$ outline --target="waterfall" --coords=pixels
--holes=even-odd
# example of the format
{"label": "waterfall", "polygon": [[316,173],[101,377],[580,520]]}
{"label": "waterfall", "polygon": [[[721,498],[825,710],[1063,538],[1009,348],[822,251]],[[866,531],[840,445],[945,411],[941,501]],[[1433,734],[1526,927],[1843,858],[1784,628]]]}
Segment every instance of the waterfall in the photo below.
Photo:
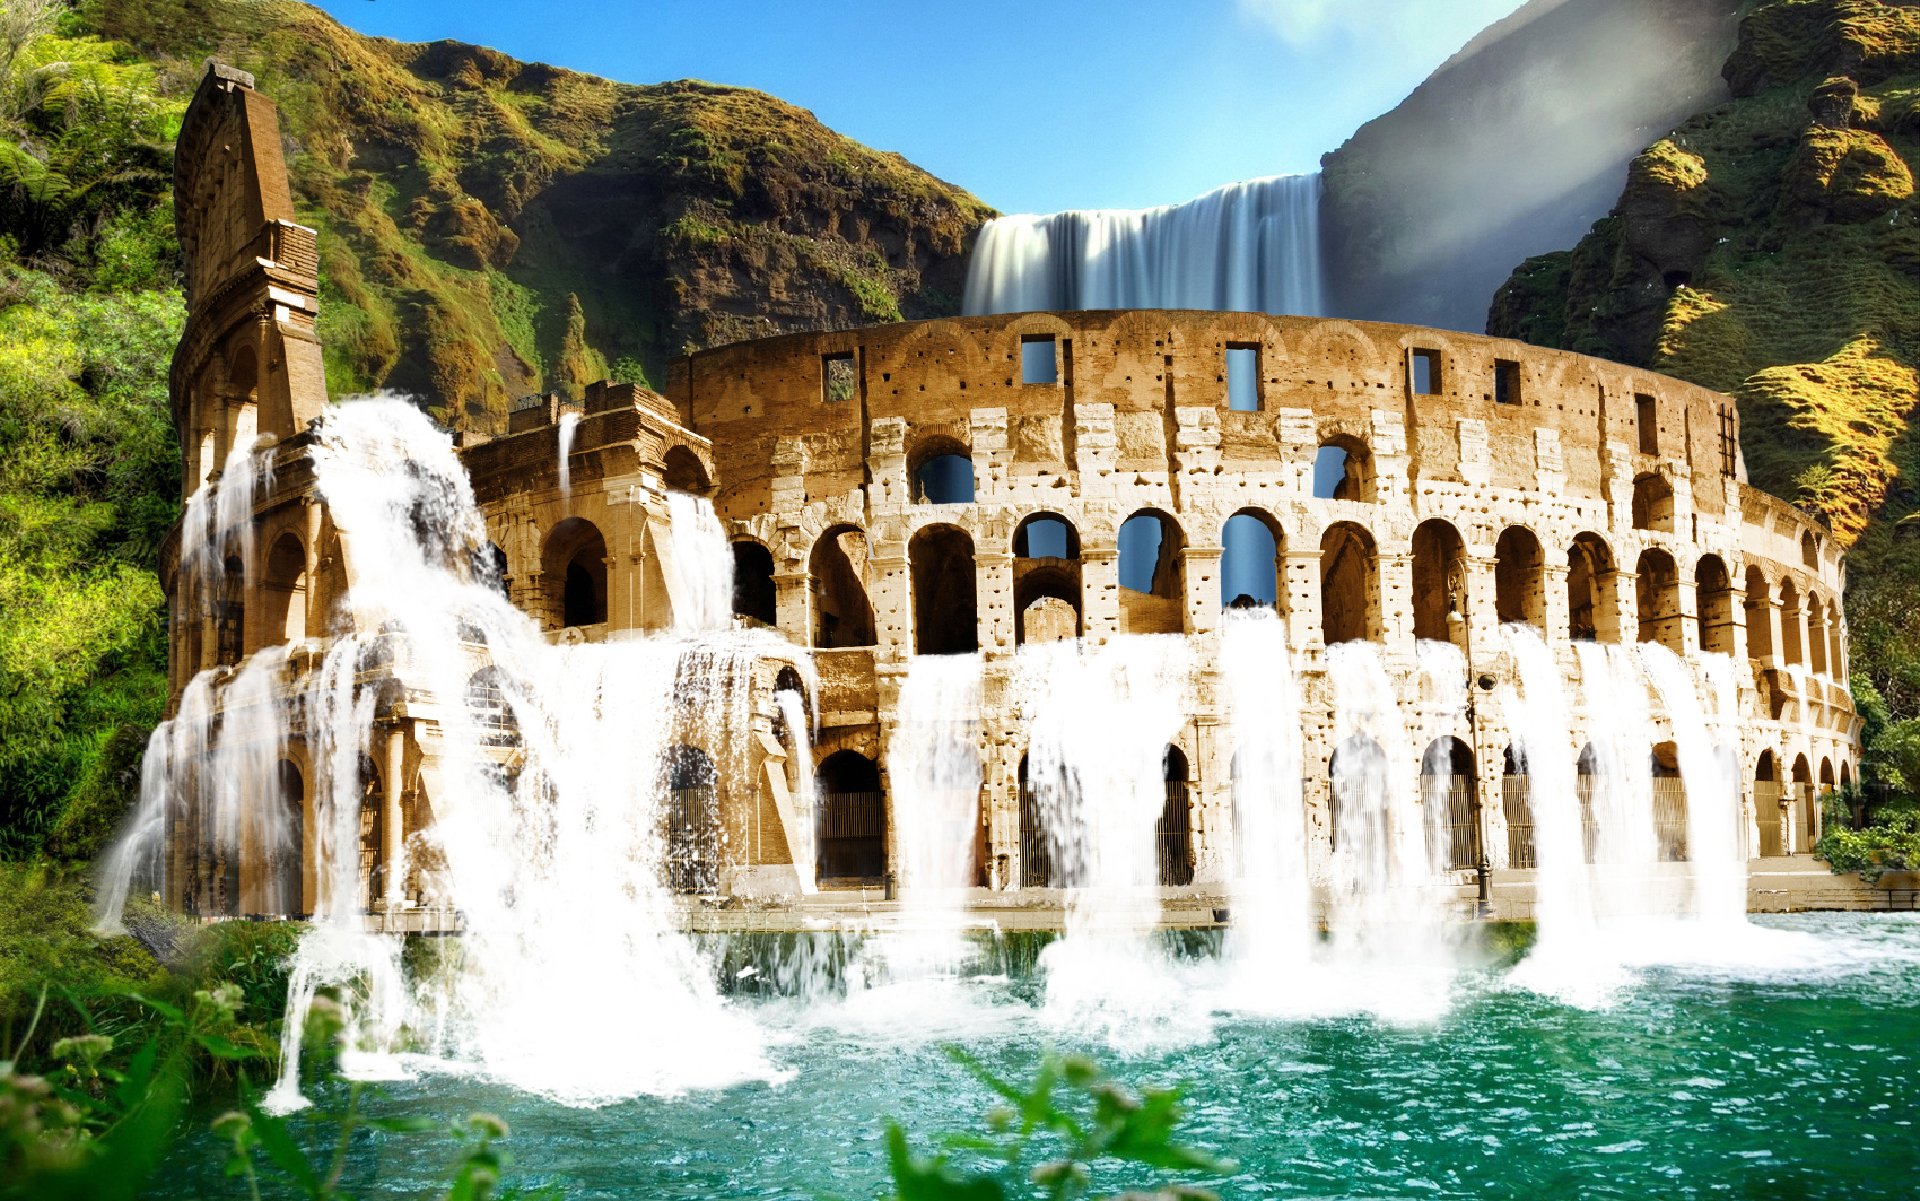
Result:
{"label": "waterfall", "polygon": [[557,424],[557,467],[559,488],[563,498],[571,497],[570,458],[575,435],[581,414],[567,409],[560,414]]}
{"label": "waterfall", "polygon": [[1287,644],[1286,624],[1268,609],[1226,611],[1219,660],[1225,678],[1232,739],[1233,821],[1232,923],[1225,946],[1236,1007],[1264,1008],[1285,1002],[1310,964],[1317,929],[1307,868],[1302,775],[1303,746],[1300,697]]}
{"label": "waterfall", "polygon": [[1317,316],[1324,312],[1318,209],[1321,178],[1312,174],[1258,179],[1229,184],[1185,203],[1141,210],[1089,210],[995,218],[983,228],[971,257],[963,311],[969,315],[1043,310],[1182,309],[1267,312]]}
{"label": "waterfall", "polygon": [[1115,1042],[1128,1043],[1199,1016],[1182,996],[1152,938],[1161,916],[1157,823],[1168,801],[1163,757],[1191,713],[1191,649],[1185,637],[1170,635],[1121,635],[1096,648],[1073,641],[1023,645],[1015,656],[1028,731],[1028,780],[1065,889],[1064,937],[1044,950],[1047,1019],[1057,1025],[1094,1030]]}
{"label": "waterfall", "polygon": [[672,590],[675,629],[685,633],[723,630],[732,626],[733,561],[731,547],[711,502],[704,497],[678,492],[667,493],[671,528],[672,579],[677,586]]}
{"label": "waterfall", "polygon": [[965,914],[965,890],[974,883],[975,849],[979,834],[981,770],[978,747],[982,657],[977,653],[913,657],[898,697],[898,723],[891,735],[889,756],[895,801],[893,806],[904,928],[889,957],[894,976],[952,972],[964,954],[961,932]]}
{"label": "waterfall", "polygon": [[788,833],[788,843],[800,890],[803,895],[816,892],[817,849],[816,834],[818,787],[812,759],[812,727],[803,694],[791,688],[780,688],[775,693],[775,701],[788,737],[789,762],[795,765],[795,786],[790,798],[794,822]]}
{"label": "waterfall", "polygon": [[1627,917],[1677,917],[1684,901],[1658,872],[1653,802],[1647,759],[1652,742],[1652,723],[1647,685],[1631,648],[1578,641],[1574,646],[1590,743],[1577,757],[1582,806],[1583,851],[1587,862],[1594,865],[1596,919],[1602,922]]}
{"label": "waterfall", "polygon": [[1744,834],[1737,763],[1728,747],[1736,734],[1732,662],[1724,655],[1704,654],[1699,657],[1706,694],[1704,700],[1686,661],[1668,647],[1655,643],[1641,643],[1638,648],[1648,675],[1667,710],[1671,722],[1686,804],[1686,855],[1692,879],[1692,916],[1701,922],[1721,926],[1745,926],[1747,841]]}

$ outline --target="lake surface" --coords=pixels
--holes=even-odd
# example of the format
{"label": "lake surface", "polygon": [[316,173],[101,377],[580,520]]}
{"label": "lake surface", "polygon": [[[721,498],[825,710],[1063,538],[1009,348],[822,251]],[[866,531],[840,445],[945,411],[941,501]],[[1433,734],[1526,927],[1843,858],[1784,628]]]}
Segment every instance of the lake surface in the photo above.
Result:
{"label": "lake surface", "polygon": [[[1236,1175],[1205,1182],[1225,1196],[1483,1198],[1627,1197],[1910,1198],[1920,1191],[1915,1065],[1920,1054],[1920,916],[1807,915],[1757,920],[1782,947],[1776,962],[1639,968],[1607,1004],[1579,1008],[1517,987],[1497,961],[1461,969],[1433,1018],[1392,1021],[1357,1013],[1296,1017],[1253,1016],[1209,1009],[1210,956],[1187,952],[1169,970],[1192,983],[1193,1012],[1150,1019],[1117,1039],[1054,1022],[1040,1005],[1041,972],[1006,957],[969,979],[922,981],[823,998],[737,997],[735,1002],[774,1035],[772,1057],[787,1078],[708,1093],[573,1109],[467,1074],[416,1063],[416,1079],[382,1083],[369,1108],[380,1114],[498,1114],[510,1124],[514,1184],[554,1184],[576,1198],[857,1198],[885,1194],[884,1124],[899,1119],[925,1148],[936,1132],[976,1128],[993,1099],[945,1050],[957,1044],[1005,1076],[1025,1079],[1046,1048],[1087,1052],[1130,1085],[1186,1085],[1188,1141],[1239,1161]],[[456,1151],[447,1139],[365,1132],[355,1140],[345,1183],[356,1196],[436,1197]],[[211,1137],[182,1146],[157,1197],[245,1196],[244,1185],[224,1178]],[[310,1088],[321,1110],[340,1104],[344,1085]],[[607,1022],[646,1020],[609,997]],[[293,1120],[317,1142],[327,1134],[305,1113]],[[577,1054],[594,1055],[595,1031],[579,1031]],[[1151,1183],[1136,1173],[1101,1182],[1111,1187]]]}

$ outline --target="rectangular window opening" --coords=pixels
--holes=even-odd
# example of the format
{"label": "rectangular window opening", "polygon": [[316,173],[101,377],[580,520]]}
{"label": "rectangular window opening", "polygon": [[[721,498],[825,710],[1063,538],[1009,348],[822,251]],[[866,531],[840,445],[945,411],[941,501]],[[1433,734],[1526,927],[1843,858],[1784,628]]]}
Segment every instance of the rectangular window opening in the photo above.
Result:
{"label": "rectangular window opening", "polygon": [[1508,405],[1517,405],[1522,402],[1521,391],[1520,365],[1517,361],[1507,360],[1495,360],[1495,381],[1494,399],[1497,404]]}
{"label": "rectangular window opening", "polygon": [[822,355],[822,387],[824,399],[829,402],[841,402],[853,399],[857,389],[855,357],[851,351]]}
{"label": "rectangular window opening", "polygon": [[1659,453],[1658,424],[1658,410],[1656,398],[1647,394],[1635,394],[1639,453],[1650,455]]}
{"label": "rectangular window opening", "polygon": [[1259,412],[1262,406],[1259,347],[1254,344],[1239,344],[1229,343],[1226,349],[1226,369],[1229,410],[1243,412]]}
{"label": "rectangular window opening", "polygon": [[1034,385],[1052,385],[1058,383],[1058,369],[1055,337],[1051,335],[1023,335],[1021,349],[1021,376],[1023,384]]}
{"label": "rectangular window opening", "polygon": [[1723,409],[1720,416],[1720,446],[1722,473],[1727,478],[1737,477],[1738,468],[1737,425],[1732,409]]}
{"label": "rectangular window opening", "polygon": [[1416,395],[1437,395],[1441,390],[1441,376],[1440,351],[1428,349],[1414,349],[1411,353],[1409,363],[1412,392]]}

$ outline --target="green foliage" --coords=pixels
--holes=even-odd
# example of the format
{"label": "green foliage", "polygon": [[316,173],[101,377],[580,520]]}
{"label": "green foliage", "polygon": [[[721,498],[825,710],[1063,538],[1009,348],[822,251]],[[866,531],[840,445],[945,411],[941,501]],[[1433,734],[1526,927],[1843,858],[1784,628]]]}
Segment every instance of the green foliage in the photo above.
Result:
{"label": "green foliage", "polygon": [[1814,847],[1814,854],[1828,863],[1834,874],[1857,873],[1871,886],[1888,872],[1920,870],[1920,807],[1910,801],[1884,807],[1867,828],[1855,830],[1838,823],[1830,823]]}
{"label": "green foliage", "polygon": [[[1138,1094],[1108,1077],[1084,1056],[1046,1056],[1031,1083],[1020,1087],[996,1077],[963,1051],[948,1052],[1003,1101],[985,1115],[983,1132],[949,1134],[941,1140],[942,1150],[931,1156],[915,1154],[902,1127],[890,1123],[887,1133],[890,1171],[898,1201],[1000,1201],[1023,1197],[1065,1201],[1089,1196],[1096,1172],[1119,1166],[1150,1169],[1155,1174],[1232,1172],[1234,1164],[1178,1142],[1179,1090],[1150,1088]],[[1189,1184],[1158,1184],[1152,1193],[1128,1192],[1127,1197],[1203,1200],[1215,1194]]]}

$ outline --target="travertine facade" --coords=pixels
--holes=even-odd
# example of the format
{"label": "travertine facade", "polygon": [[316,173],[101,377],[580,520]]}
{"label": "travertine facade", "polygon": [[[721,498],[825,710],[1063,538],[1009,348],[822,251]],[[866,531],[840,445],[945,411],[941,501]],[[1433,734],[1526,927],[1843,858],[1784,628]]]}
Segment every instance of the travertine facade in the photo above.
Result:
{"label": "travertine facade", "polygon": [[[535,397],[516,408],[507,434],[463,448],[511,599],[560,639],[596,640],[669,626],[689,582],[673,558],[667,499],[673,490],[710,496],[734,546],[740,620],[776,628],[817,669],[813,763],[794,763],[770,693],[797,676],[767,662],[749,771],[718,782],[727,860],[696,876],[699,891],[793,894],[795,823],[818,821],[826,883],[874,885],[890,870],[889,752],[900,686],[914,653],[981,652],[984,665],[977,883],[997,891],[1046,884],[1021,798],[1022,722],[1009,681],[1022,642],[1171,632],[1195,640],[1198,702],[1176,742],[1162,839],[1165,882],[1205,890],[1231,863],[1232,761],[1216,657],[1224,607],[1270,603],[1284,619],[1304,677],[1310,857],[1327,853],[1332,716],[1325,647],[1346,639],[1377,642],[1408,716],[1417,708],[1416,641],[1452,641],[1489,688],[1512,680],[1498,625],[1534,625],[1577,686],[1576,641],[1664,643],[1691,661],[1713,652],[1739,663],[1740,761],[1753,852],[1804,849],[1815,832],[1814,791],[1850,781],[1857,767],[1857,722],[1846,690],[1842,559],[1821,525],[1743,482],[1733,401],[1656,374],[1512,342],[1415,328],[1245,314],[1150,311],[1020,315],[935,321],[744,342],[676,361],[662,395],[625,385],[596,385],[580,404]],[[273,488],[256,498],[251,583],[210,607],[173,571],[175,685],[277,642],[295,643],[294,675],[325,635],[359,566],[311,493],[303,427],[321,408],[310,232],[244,204],[285,194],[279,161],[259,152],[214,183],[181,190],[193,309],[174,379],[192,489],[241,437],[277,438]],[[1495,869],[1525,866],[1524,793],[1509,777],[1513,736],[1499,705],[1483,703],[1443,734],[1459,741],[1446,761]],[[369,764],[370,874],[432,813],[419,780],[436,747],[432,697],[383,709],[389,751]],[[210,75],[183,134],[182,181],[198,180],[270,126],[272,107],[229,76]],[[265,868],[198,863],[183,813],[174,855],[177,902],[248,911]],[[412,877],[369,888],[369,905],[392,910],[432,900],[430,882]],[[812,772],[824,785],[818,816],[806,817],[793,798]],[[288,750],[291,804],[305,770],[297,736]],[[1586,715],[1576,712],[1567,756],[1586,743]]]}

